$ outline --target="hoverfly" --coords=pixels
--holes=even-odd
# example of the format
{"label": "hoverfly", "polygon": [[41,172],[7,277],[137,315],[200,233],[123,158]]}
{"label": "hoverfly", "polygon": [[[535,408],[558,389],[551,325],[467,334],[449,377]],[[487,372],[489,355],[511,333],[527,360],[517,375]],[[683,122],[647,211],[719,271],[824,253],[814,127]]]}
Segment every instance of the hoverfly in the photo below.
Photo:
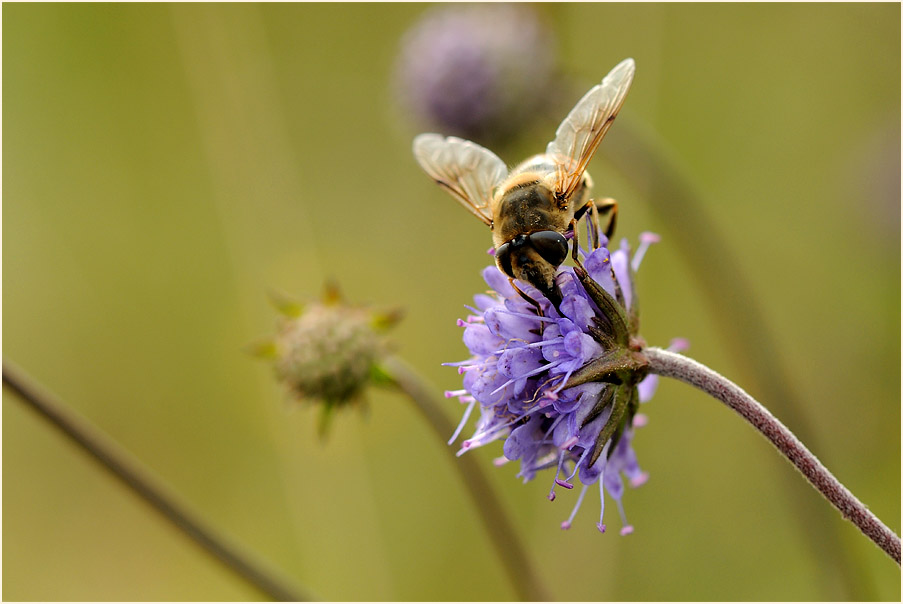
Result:
{"label": "hoverfly", "polygon": [[635,73],[635,62],[629,58],[619,63],[602,81],[587,92],[558,127],[554,140],[548,144],[545,153],[531,157],[518,165],[509,173],[504,162],[488,149],[467,140],[430,133],[418,135],[413,142],[414,156],[427,174],[491,229],[497,266],[513,283],[517,278],[534,286],[558,307],[561,299],[554,277],[558,267],[568,257],[568,239],[574,238],[576,222],[590,210],[597,225],[599,213],[611,212],[605,235],[610,237],[614,229],[617,206],[613,199],[594,201],[589,194],[593,183],[585,168],[622,107]]}

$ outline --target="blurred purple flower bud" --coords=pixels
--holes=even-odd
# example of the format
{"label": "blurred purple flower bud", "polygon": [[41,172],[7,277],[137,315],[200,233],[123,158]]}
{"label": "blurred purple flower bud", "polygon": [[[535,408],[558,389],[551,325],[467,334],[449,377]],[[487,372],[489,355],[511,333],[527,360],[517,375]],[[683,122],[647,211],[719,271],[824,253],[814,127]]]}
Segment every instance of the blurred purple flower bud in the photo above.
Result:
{"label": "blurred purple flower bud", "polygon": [[404,35],[395,70],[395,88],[401,104],[415,118],[417,128],[435,129],[445,134],[453,134],[485,144],[502,143],[516,131],[525,127],[525,122],[548,106],[555,92],[556,43],[553,34],[531,6],[516,4],[455,4],[433,7]]}

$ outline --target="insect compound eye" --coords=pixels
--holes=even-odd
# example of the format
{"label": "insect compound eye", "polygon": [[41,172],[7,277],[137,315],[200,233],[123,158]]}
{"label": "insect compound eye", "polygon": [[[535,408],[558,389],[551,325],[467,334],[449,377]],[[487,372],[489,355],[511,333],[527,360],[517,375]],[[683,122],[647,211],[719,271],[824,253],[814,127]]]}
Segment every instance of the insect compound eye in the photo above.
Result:
{"label": "insect compound eye", "polygon": [[496,249],[495,256],[499,267],[507,276],[514,278],[513,271],[512,273],[511,258],[512,246],[508,243],[504,243]]}
{"label": "insect compound eye", "polygon": [[568,253],[568,243],[564,236],[555,231],[539,231],[529,235],[529,241],[532,246],[540,255],[544,260],[557,267],[564,261]]}

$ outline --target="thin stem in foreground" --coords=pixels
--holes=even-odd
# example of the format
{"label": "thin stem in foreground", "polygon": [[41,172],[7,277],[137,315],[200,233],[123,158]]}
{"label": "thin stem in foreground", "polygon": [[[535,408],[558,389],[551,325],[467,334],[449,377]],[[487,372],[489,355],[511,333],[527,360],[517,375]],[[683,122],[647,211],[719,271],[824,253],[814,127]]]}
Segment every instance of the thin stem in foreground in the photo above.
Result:
{"label": "thin stem in foreground", "polygon": [[78,446],[190,538],[205,551],[266,596],[276,601],[306,601],[310,599],[306,594],[289,586],[237,548],[234,544],[229,544],[166,493],[160,485],[156,484],[122,451],[81,418],[66,410],[63,404],[48,394],[41,391],[24,372],[3,359],[2,370],[2,381],[30,407]]}
{"label": "thin stem in foreground", "polygon": [[[450,448],[446,447],[454,460],[453,466],[459,473],[476,508],[479,516],[519,598],[524,601],[548,601],[548,597],[540,582],[538,574],[532,565],[520,539],[510,523],[500,503],[475,458],[466,456],[456,457]],[[383,369],[391,378],[397,387],[409,397],[443,442],[455,428],[443,413],[432,392],[412,370],[398,358],[389,358],[383,362]]]}
{"label": "thin stem in foreground", "polygon": [[657,348],[646,348],[643,353],[649,361],[649,369],[651,373],[674,378],[696,387],[723,402],[739,414],[764,435],[845,518],[850,521],[900,565],[901,559],[901,539],[882,522],[843,485],[826,468],[787,428],[764,407],[738,386],[707,367],[682,355]]}

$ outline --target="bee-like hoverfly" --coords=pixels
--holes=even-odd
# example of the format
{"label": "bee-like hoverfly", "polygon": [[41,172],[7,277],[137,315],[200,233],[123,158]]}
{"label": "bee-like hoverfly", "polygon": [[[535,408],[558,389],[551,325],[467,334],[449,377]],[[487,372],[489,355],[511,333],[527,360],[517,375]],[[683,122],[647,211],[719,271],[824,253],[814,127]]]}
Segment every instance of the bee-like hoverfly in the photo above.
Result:
{"label": "bee-like hoverfly", "polygon": [[492,230],[497,267],[512,280],[518,279],[534,286],[558,307],[561,297],[554,279],[555,273],[568,255],[568,239],[574,238],[575,222],[591,210],[598,222],[596,209],[612,213],[605,235],[611,236],[614,226],[617,203],[610,199],[595,201],[591,198],[592,181],[585,168],[619,112],[628,93],[635,71],[634,60],[629,58],[616,65],[602,81],[587,92],[558,127],[554,140],[548,144],[545,153],[528,158],[509,172],[504,162],[491,151],[470,141],[431,133],[421,134],[414,139],[413,150],[415,157],[425,172]]}

